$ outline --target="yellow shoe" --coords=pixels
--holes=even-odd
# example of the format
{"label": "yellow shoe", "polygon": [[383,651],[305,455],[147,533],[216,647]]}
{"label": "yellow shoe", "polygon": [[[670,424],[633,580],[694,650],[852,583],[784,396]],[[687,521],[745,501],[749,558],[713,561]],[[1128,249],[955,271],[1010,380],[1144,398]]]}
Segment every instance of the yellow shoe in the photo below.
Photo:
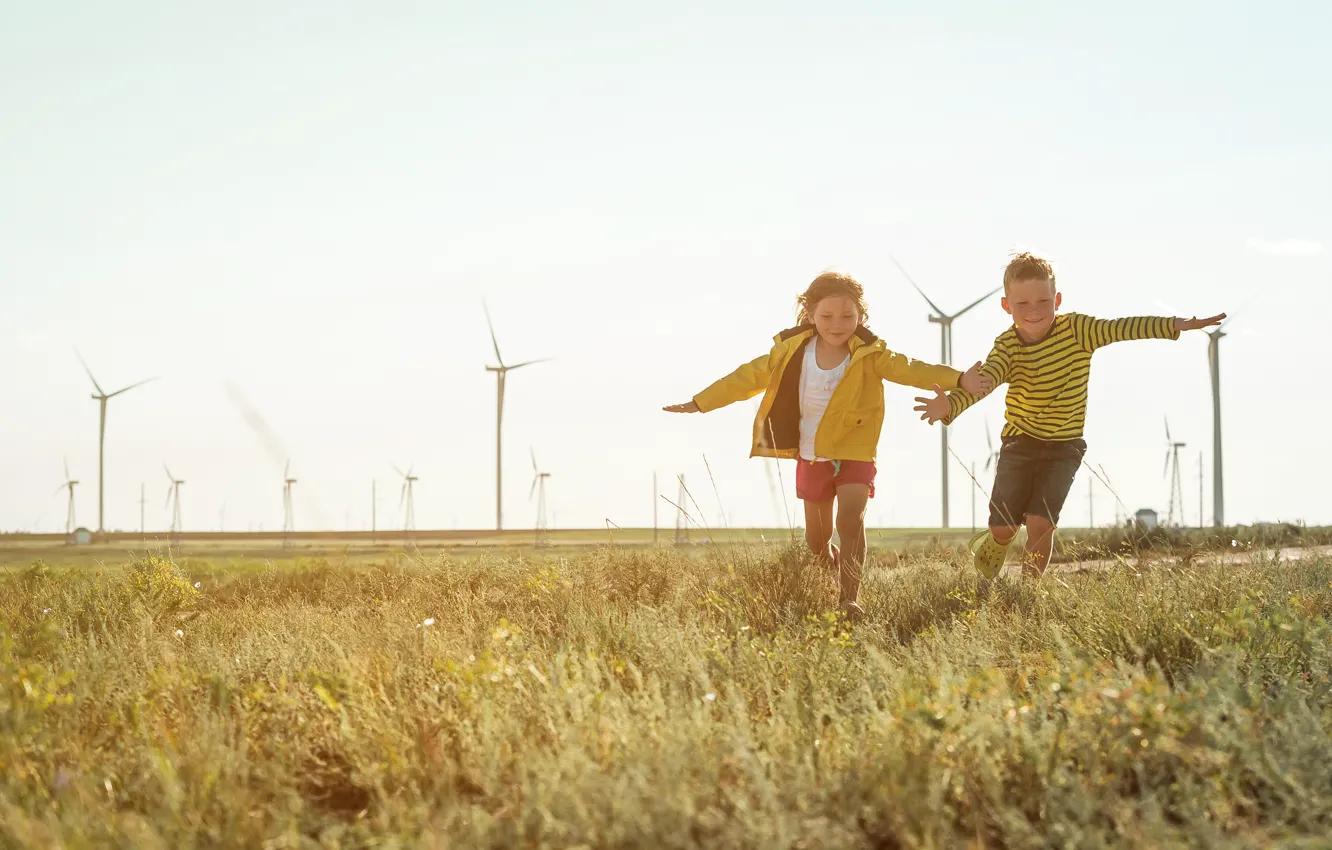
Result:
{"label": "yellow shoe", "polygon": [[985,579],[992,579],[999,575],[1005,565],[1008,546],[1000,544],[994,539],[988,530],[976,534],[969,543],[969,550],[973,557],[973,564]]}

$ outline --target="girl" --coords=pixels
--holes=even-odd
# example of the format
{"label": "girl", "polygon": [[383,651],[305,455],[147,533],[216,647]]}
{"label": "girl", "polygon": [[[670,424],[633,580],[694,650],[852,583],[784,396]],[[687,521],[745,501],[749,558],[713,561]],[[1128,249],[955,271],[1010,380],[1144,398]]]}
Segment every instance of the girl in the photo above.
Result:
{"label": "girl", "polygon": [[[979,373],[979,361],[964,374],[950,367],[923,363],[891,351],[865,326],[867,312],[862,285],[849,275],[830,272],[819,275],[797,299],[798,325],[777,335],[770,351],[709,386],[687,403],[667,406],[665,411],[679,413],[707,412],[764,393],[753,428],[751,456],[797,459],[796,494],[804,503],[806,540],[817,560],[838,570],[841,611],[852,620],[864,615],[857,601],[866,543],[864,519],[868,499],[874,497],[875,457],[884,415],[883,380],[920,388],[956,388],[984,396],[992,387],[992,381]],[[835,500],[837,504],[836,525],[844,552],[831,545]]]}

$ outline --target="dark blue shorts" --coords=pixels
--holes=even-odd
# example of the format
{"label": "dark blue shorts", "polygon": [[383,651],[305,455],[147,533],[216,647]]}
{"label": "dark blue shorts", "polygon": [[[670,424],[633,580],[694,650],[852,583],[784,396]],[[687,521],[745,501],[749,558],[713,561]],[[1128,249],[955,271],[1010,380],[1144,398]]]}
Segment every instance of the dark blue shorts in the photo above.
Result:
{"label": "dark blue shorts", "polygon": [[1024,435],[1003,437],[991,498],[989,523],[991,527],[1002,526],[1016,527],[1024,523],[1027,515],[1043,516],[1053,525],[1058,525],[1060,513],[1087,447],[1084,440],[1060,441],[1047,441]]}

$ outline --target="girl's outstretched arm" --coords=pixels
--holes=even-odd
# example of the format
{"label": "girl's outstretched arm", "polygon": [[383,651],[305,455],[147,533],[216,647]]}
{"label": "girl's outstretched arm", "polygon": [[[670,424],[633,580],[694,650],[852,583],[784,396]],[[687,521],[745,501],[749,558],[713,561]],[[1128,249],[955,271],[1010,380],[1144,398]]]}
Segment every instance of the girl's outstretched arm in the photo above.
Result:
{"label": "girl's outstretched arm", "polygon": [[751,398],[767,389],[771,376],[770,371],[771,355],[765,354],[741,366],[694,396],[690,402],[666,406],[663,411],[679,413],[708,412],[733,403]]}
{"label": "girl's outstretched arm", "polygon": [[927,363],[890,350],[885,350],[881,355],[877,355],[875,364],[877,373],[882,380],[928,390],[936,384],[947,390],[956,388],[963,373],[951,367]]}

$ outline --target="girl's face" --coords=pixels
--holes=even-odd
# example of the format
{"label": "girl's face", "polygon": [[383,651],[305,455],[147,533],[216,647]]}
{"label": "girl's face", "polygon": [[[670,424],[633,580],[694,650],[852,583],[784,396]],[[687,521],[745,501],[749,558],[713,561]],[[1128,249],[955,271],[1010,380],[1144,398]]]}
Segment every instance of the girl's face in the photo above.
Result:
{"label": "girl's face", "polygon": [[860,325],[860,312],[855,300],[847,295],[825,297],[819,301],[810,312],[812,320],[818,334],[828,344],[838,346],[847,344]]}

